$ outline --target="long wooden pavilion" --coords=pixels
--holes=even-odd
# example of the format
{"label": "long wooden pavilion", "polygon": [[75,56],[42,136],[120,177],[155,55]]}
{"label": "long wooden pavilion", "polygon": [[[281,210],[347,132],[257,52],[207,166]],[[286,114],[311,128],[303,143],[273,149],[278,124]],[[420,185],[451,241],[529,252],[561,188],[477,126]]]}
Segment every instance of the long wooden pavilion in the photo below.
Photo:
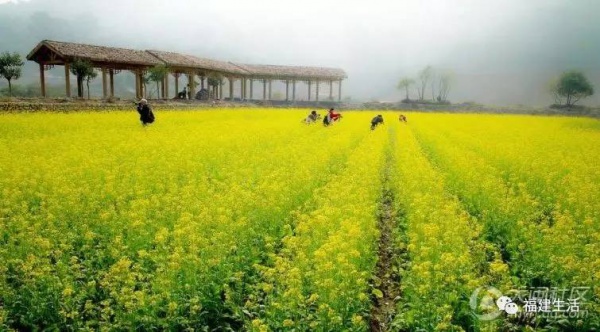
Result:
{"label": "long wooden pavilion", "polygon": [[[179,79],[182,75],[187,77],[187,85],[191,99],[196,95],[196,76],[200,78],[200,88],[205,90],[205,80],[211,75],[215,74],[227,79],[229,84],[228,98],[234,99],[234,84],[239,83],[239,100],[254,100],[254,82],[262,83],[262,100],[271,100],[271,86],[274,81],[285,82],[285,101],[296,101],[296,86],[299,81],[308,85],[308,100],[311,100],[313,84],[316,90],[315,101],[319,102],[319,87],[323,84],[329,84],[329,100],[333,101],[333,83],[338,85],[337,100],[341,101],[342,89],[342,81],[348,77],[344,70],[336,68],[242,64],[197,57],[196,56],[156,50],[139,50],[46,40],[42,40],[27,56],[27,60],[39,63],[42,97],[46,97],[45,71],[57,66],[64,66],[66,96],[71,97],[70,80],[70,64],[77,59],[87,60],[102,73],[103,98],[114,97],[114,76],[123,70],[130,71],[135,75],[136,97],[141,98],[144,94],[142,80],[149,68],[158,65],[165,65],[169,74],[162,83],[162,98],[169,99],[169,76],[173,74],[175,81],[175,91],[179,93]],[[215,98],[223,98],[222,86],[213,91]]]}

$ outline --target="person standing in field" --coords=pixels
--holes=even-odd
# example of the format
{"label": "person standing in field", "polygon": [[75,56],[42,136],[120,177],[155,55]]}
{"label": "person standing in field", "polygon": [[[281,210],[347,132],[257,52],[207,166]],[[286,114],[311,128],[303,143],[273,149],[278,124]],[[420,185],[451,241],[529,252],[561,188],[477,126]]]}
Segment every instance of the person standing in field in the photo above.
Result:
{"label": "person standing in field", "polygon": [[140,115],[140,122],[141,120],[143,126],[147,126],[147,125],[152,123],[156,120],[155,119],[154,115],[146,99],[141,99],[138,104],[137,106],[137,110]]}
{"label": "person standing in field", "polygon": [[402,122],[407,123],[407,119],[405,115],[401,114],[399,116],[399,121]]}
{"label": "person standing in field", "polygon": [[378,115],[372,119],[371,122],[371,130],[373,130],[380,124],[384,124],[384,120],[382,115]]}

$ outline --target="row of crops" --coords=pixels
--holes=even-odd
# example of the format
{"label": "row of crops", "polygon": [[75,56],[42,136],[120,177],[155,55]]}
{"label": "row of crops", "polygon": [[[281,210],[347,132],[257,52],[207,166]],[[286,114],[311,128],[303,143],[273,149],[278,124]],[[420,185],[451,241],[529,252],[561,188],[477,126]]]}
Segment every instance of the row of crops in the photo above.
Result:
{"label": "row of crops", "polygon": [[[600,309],[600,166],[600,122],[591,119],[514,116],[410,114],[408,125],[397,122],[397,113],[383,113],[387,123],[371,132],[369,121],[375,114],[348,111],[341,122],[329,128],[299,123],[306,111],[236,110],[157,112],[158,123],[143,129],[133,113],[117,112],[97,113],[0,115],[0,330],[145,330],[364,331],[369,329],[475,331],[539,329],[567,329],[585,331],[600,327]],[[520,314],[512,315],[499,311],[491,287],[506,296],[519,289],[578,289],[578,307],[565,302],[566,315],[525,314],[527,301],[518,302]],[[399,296],[390,299],[376,272],[381,234],[378,226],[387,215],[392,226],[392,270],[382,276],[395,279]],[[392,300],[394,312],[374,326],[373,307]],[[391,204],[384,204],[384,196],[393,197]]]}

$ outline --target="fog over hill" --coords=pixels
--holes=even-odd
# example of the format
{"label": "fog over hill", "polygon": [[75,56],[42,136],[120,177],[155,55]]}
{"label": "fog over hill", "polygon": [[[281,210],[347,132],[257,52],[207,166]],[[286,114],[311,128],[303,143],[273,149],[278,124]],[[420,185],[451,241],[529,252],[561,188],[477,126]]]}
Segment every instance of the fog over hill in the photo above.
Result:
{"label": "fog over hill", "polygon": [[[395,87],[400,78],[408,76],[416,77],[418,71],[429,64],[442,71],[453,71],[456,81],[449,95],[451,102],[472,101],[501,105],[514,104],[543,105],[551,103],[552,99],[544,90],[547,81],[564,70],[581,69],[596,87],[598,93],[583,104],[600,105],[600,1],[570,0],[489,1],[469,0],[342,1],[336,0],[275,1],[210,0],[204,1],[182,0],[106,0],[102,1],[80,0],[0,0],[0,51],[17,51],[25,56],[41,39],[48,39],[144,49],[161,49],[193,54],[197,56],[249,63],[330,66],[344,68],[350,77],[344,83],[344,96],[365,100],[397,101],[405,95]],[[36,65],[28,62],[24,76],[17,84],[38,82]],[[60,70],[55,72],[55,82],[59,82]]]}

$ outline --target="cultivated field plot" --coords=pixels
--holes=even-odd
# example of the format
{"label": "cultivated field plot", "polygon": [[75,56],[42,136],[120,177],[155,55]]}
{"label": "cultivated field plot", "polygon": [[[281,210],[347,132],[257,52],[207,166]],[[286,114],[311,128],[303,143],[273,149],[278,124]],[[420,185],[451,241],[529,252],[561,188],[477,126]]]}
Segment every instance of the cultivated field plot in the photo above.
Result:
{"label": "cultivated field plot", "polygon": [[308,111],[241,109],[235,110],[156,112],[157,123],[145,128],[138,123],[136,112],[0,115],[0,330],[126,330],[391,331],[591,330],[600,328],[600,126],[599,120],[552,117],[430,114],[408,114],[408,124],[398,122],[398,113],[384,112],[385,125],[369,130],[373,112],[344,112],[344,119],[330,127],[300,123]]}

